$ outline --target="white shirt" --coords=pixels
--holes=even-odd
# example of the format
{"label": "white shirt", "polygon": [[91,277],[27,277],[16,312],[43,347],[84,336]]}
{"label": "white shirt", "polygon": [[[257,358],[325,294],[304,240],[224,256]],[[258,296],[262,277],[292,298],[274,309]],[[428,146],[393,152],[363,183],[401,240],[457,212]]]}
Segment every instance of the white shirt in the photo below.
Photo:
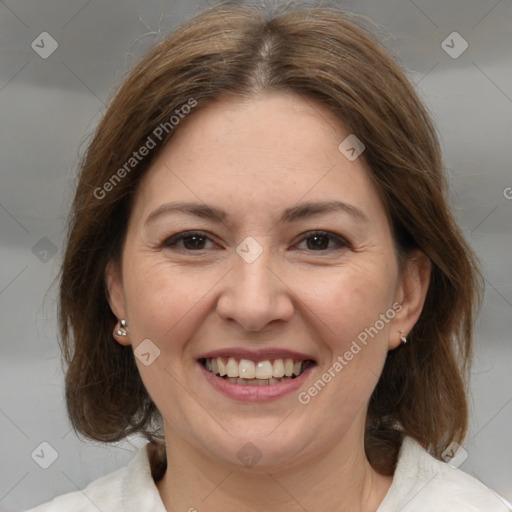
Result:
{"label": "white shirt", "polygon": [[[512,506],[473,477],[434,458],[429,454],[412,438],[406,437],[403,442],[392,483],[377,512],[512,512]],[[49,502],[32,509],[28,512],[114,512],[167,512],[152,477],[145,445],[127,466],[94,481],[82,491],[73,492],[60,496]],[[200,502],[194,505],[199,510]]]}

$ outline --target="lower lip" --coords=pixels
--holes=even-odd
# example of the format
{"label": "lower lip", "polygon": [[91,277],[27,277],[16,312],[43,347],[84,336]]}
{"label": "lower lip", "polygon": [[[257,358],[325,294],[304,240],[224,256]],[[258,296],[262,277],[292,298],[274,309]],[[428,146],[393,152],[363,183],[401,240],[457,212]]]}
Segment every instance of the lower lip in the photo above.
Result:
{"label": "lower lip", "polygon": [[247,402],[263,402],[276,400],[297,390],[304,382],[313,367],[308,368],[300,375],[295,378],[278,384],[261,386],[259,385],[247,385],[232,383],[227,380],[217,376],[209,371],[198,361],[201,370],[206,378],[215,389],[224,395],[235,400]]}

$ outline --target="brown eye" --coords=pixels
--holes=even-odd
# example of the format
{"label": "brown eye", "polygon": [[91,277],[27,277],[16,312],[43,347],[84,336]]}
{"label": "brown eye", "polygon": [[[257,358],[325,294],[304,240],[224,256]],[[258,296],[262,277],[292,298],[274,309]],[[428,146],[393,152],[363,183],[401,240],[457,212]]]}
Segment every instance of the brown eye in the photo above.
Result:
{"label": "brown eye", "polygon": [[310,232],[301,240],[297,247],[300,249],[304,249],[310,251],[315,251],[319,252],[328,251],[345,248],[349,245],[344,239],[331,233],[322,231],[318,232]]}
{"label": "brown eye", "polygon": [[184,248],[191,250],[199,250],[204,249],[206,242],[206,237],[198,235],[190,235],[182,239]]}
{"label": "brown eye", "polygon": [[313,250],[324,250],[329,248],[330,239],[328,235],[315,235],[308,236],[307,241],[307,245],[308,249]]}
{"label": "brown eye", "polygon": [[211,248],[212,241],[206,233],[198,232],[183,232],[175,235],[166,240],[162,245],[166,248],[179,250],[192,251],[199,251]]}

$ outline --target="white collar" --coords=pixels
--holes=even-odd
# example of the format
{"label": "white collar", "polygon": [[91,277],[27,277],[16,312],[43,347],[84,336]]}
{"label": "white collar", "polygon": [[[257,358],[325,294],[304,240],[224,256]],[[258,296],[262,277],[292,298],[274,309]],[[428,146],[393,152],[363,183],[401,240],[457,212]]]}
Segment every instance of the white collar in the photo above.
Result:
{"label": "white collar", "polygon": [[[473,477],[434,458],[416,441],[406,435],[402,444],[392,484],[376,512],[430,512],[434,511],[465,512],[512,512],[512,506]],[[146,443],[139,451],[126,468],[122,484],[121,510],[128,512],[166,512],[157,487],[152,478]]]}

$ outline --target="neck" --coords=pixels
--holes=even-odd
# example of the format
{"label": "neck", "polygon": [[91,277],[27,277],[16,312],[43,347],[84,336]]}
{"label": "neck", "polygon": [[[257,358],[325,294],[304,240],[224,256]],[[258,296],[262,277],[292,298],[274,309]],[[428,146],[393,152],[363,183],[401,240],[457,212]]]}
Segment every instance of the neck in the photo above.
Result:
{"label": "neck", "polygon": [[382,476],[373,470],[366,458],[364,450],[363,436],[347,436],[326,453],[319,453],[308,461],[283,469],[267,467],[240,468],[206,456],[174,432],[166,432],[167,469],[163,479],[158,482],[157,486],[167,511],[200,510],[206,509],[211,512],[232,512],[242,510],[263,510],[270,512],[283,510],[317,512],[375,512],[391,485],[392,477]]}

